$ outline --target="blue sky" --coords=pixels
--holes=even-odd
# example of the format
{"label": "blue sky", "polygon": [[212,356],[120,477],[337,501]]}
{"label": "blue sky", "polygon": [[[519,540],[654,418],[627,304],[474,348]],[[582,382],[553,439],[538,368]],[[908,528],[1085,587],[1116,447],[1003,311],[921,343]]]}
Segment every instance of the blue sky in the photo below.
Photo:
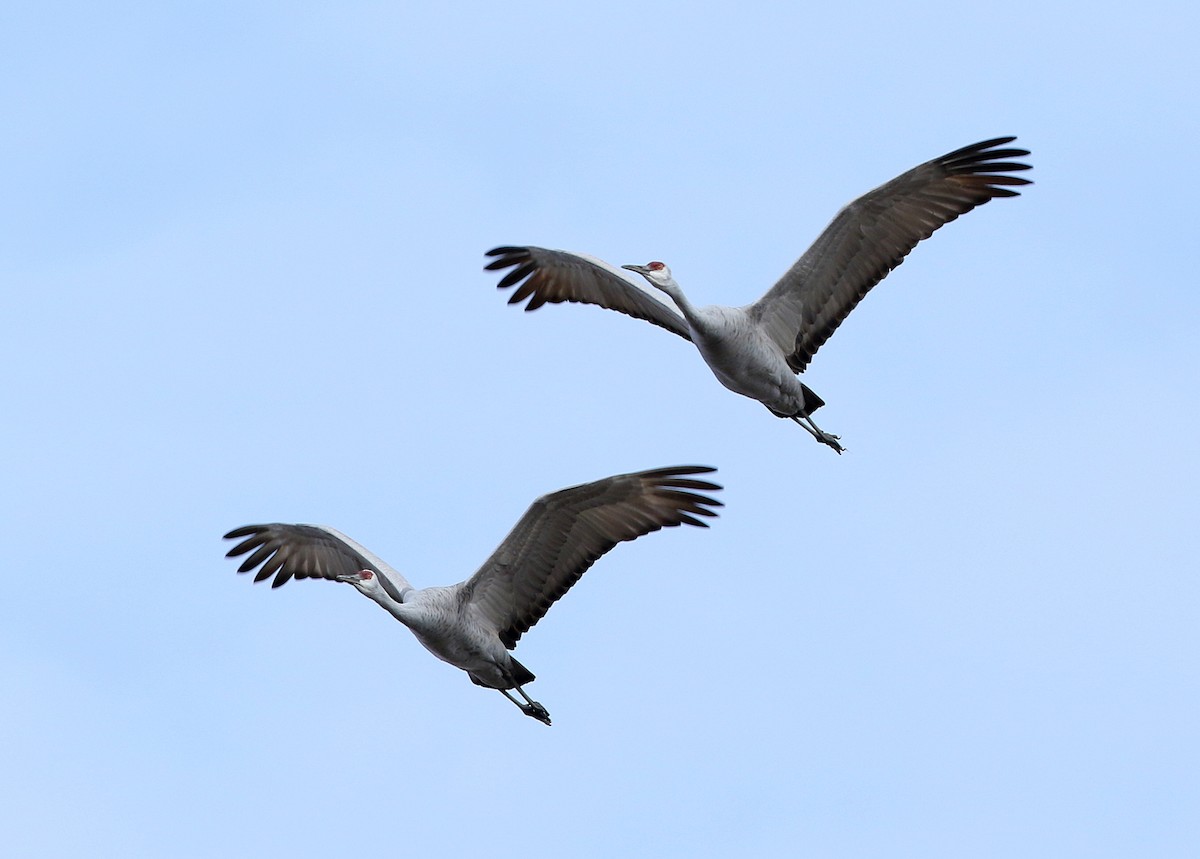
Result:
{"label": "blue sky", "polygon": [[[1,13],[0,280],[5,287],[2,533],[11,555],[0,610],[0,830],[14,855],[178,857],[363,854],[532,856],[1187,856],[1200,850],[1196,424],[1195,142],[1200,132],[1195,10],[1181,3],[1083,14],[1070,3],[698,7],[695,3],[461,4],[445,11],[376,3],[16,4]],[[849,447],[842,458],[719,385],[687,344],[639,321],[576,305],[514,311],[481,268],[488,247],[528,243],[588,252],[617,264],[663,258],[696,302],[747,304],[780,276],[845,202],[915,164],[971,142],[1008,133],[1032,150],[1034,186],[945,227],[868,297],[814,360],[805,380],[828,401],[820,421]],[[468,577],[538,494],[613,473],[683,463],[717,465],[727,507],[709,532],[677,528],[614,549],[523,640],[516,655],[539,676],[530,690],[555,716],[549,730],[429,656],[396,622],[345,586],[304,581],[273,591],[235,574],[219,535],[249,521],[320,522],[345,531],[424,586]]]}

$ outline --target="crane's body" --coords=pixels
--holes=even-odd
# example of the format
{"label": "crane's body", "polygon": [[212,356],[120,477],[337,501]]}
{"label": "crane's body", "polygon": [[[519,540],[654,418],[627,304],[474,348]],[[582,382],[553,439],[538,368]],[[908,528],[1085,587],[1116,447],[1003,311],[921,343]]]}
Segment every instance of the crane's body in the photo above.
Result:
{"label": "crane's body", "polygon": [[750,308],[713,305],[696,307],[690,303],[665,264],[655,261],[643,266],[626,264],[623,268],[641,274],[652,285],[662,290],[673,300],[683,316],[691,339],[714,375],[729,390],[760,402],[775,415],[795,420],[819,441],[841,453],[844,449],[835,435],[823,431],[812,421],[811,414],[824,403],[791,369],[782,350],[753,319]]}
{"label": "crane's body", "polygon": [[744,309],[714,305],[693,309],[686,317],[692,339],[701,355],[718,380],[727,388],[739,394],[759,401],[776,414],[791,415],[803,410],[805,404],[802,387],[794,373],[786,368],[785,356],[758,328],[749,323]]}
{"label": "crane's body", "polygon": [[[352,584],[362,593],[375,601],[397,620],[406,626],[427,650],[441,660],[471,673],[499,678],[511,658],[494,632],[470,605],[462,599],[459,586],[408,589],[403,602],[397,602],[380,586],[372,587],[371,583],[377,575],[382,578],[385,574],[364,570],[336,580]],[[500,677],[496,682],[485,684],[496,688],[511,688],[513,684]]]}

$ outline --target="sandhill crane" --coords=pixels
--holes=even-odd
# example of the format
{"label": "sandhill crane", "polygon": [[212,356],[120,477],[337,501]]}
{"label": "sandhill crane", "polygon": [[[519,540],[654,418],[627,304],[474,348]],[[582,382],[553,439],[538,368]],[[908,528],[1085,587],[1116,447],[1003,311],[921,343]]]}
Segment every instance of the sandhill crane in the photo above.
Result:
{"label": "sandhill crane", "polygon": [[997,197],[1018,196],[1009,186],[1029,185],[1029,180],[1008,173],[1028,169],[1031,165],[1003,160],[1030,155],[1026,149],[1002,148],[1016,137],[1000,137],[961,148],[911,169],[845,206],[803,256],[757,301],[744,307],[692,306],[662,261],[621,267],[636,273],[672,299],[679,313],[602,261],[563,251],[533,247],[497,246],[486,255],[499,258],[486,265],[487,271],[516,267],[499,281],[499,289],[520,285],[508,303],[530,299],[524,310],[564,301],[594,304],[648,321],[693,342],[717,378],[729,389],[763,403],[773,414],[796,421],[819,441],[842,453],[839,437],[820,430],[810,416],[825,402],[796,377],[866,293],[902,261],[918,242],[962,214]]}
{"label": "sandhill crane", "polygon": [[[715,471],[703,466],[679,466],[613,476],[543,496],[535,502],[479,570],[467,580],[448,587],[414,588],[405,577],[360,545],[331,527],[293,524],[250,525],[228,532],[226,539],[243,539],[226,554],[232,558],[254,551],[237,569],[244,574],[261,565],[255,576],[256,583],[274,576],[272,587],[279,587],[292,578],[320,578],[351,584],[410,629],[423,646],[439,658],[467,672],[474,684],[499,690],[525,714],[550,725],[549,713],[521,688],[536,677],[508,653],[522,637],[597,559],[620,542],[680,524],[707,527],[697,516],[714,517],[721,502],[689,490],[716,491],[721,486],[692,476]],[[514,689],[524,703],[508,692]]]}

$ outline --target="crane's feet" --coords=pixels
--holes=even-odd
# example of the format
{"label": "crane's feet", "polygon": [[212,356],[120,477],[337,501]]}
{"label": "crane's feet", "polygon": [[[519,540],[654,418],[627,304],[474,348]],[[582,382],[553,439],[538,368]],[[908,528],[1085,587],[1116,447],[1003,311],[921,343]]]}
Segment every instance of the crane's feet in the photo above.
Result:
{"label": "crane's feet", "polygon": [[793,415],[789,417],[803,428],[819,442],[831,447],[840,455],[845,449],[840,443],[839,436],[826,432],[817,427],[810,417],[806,415]]}
{"label": "crane's feet", "polygon": [[548,712],[539,702],[532,702],[529,704],[517,704],[523,713],[542,722],[548,726],[552,723]]}
{"label": "crane's feet", "polygon": [[840,437],[836,435],[822,431],[816,437],[818,441],[831,447],[840,455],[846,449],[839,442]]}

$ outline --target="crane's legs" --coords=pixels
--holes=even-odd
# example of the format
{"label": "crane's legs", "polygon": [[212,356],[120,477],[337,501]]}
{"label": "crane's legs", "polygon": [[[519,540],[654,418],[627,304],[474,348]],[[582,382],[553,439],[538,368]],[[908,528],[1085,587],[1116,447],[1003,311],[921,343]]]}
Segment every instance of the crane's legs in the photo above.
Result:
{"label": "crane's legs", "polygon": [[828,433],[818,428],[809,415],[794,415],[790,417],[812,435],[819,442],[827,445],[831,447],[840,455],[845,449],[839,442],[839,436]]}
{"label": "crane's legs", "polygon": [[551,722],[548,711],[539,703],[532,700],[524,691],[520,685],[514,687],[526,703],[522,703],[510,694],[508,690],[500,689],[501,693],[513,703],[526,715],[536,719],[549,726]]}

